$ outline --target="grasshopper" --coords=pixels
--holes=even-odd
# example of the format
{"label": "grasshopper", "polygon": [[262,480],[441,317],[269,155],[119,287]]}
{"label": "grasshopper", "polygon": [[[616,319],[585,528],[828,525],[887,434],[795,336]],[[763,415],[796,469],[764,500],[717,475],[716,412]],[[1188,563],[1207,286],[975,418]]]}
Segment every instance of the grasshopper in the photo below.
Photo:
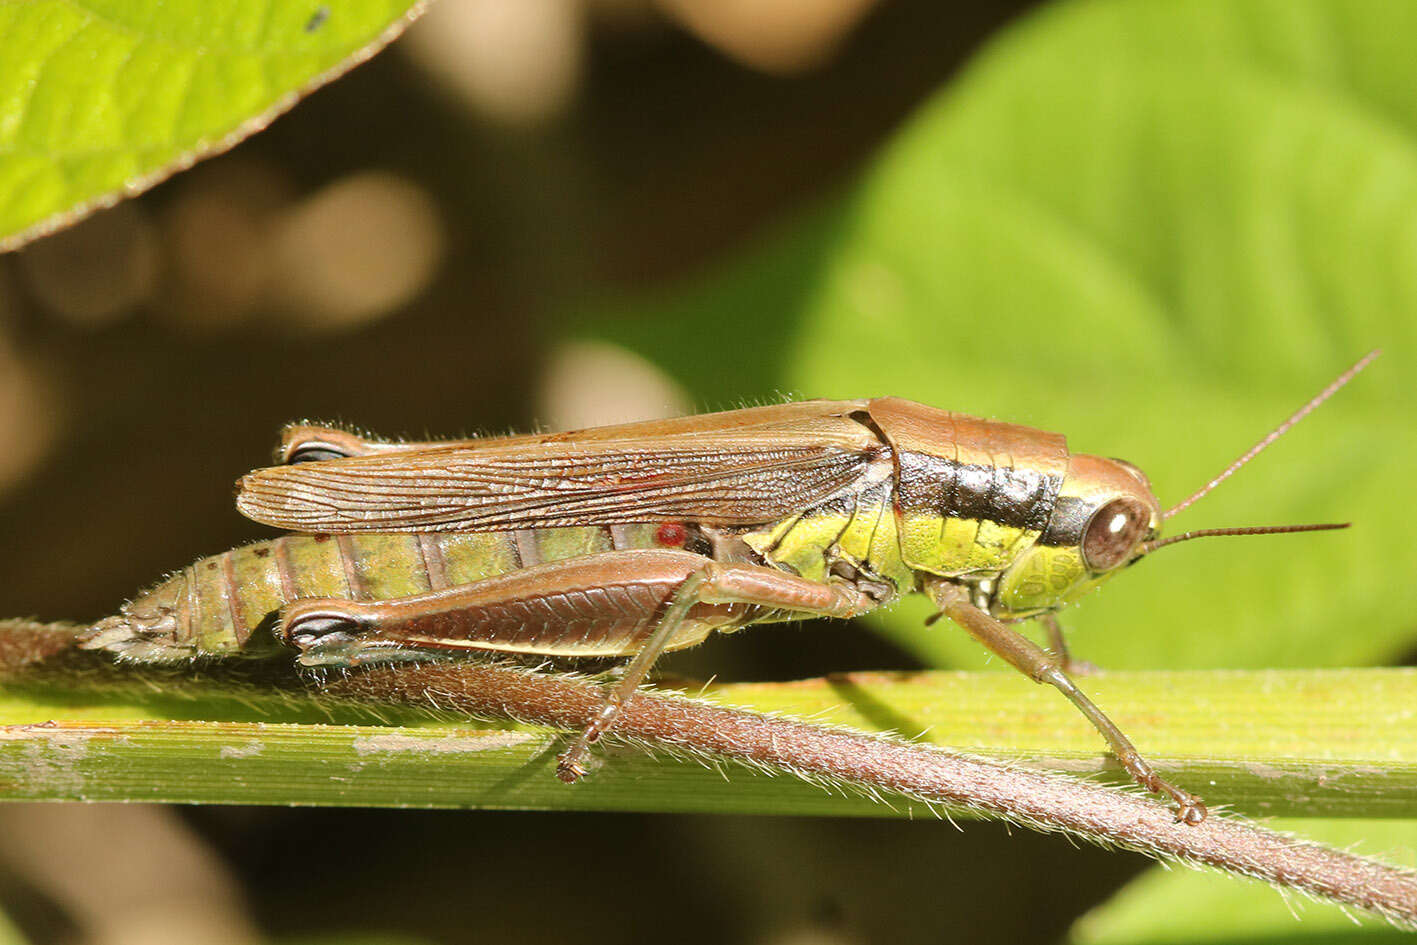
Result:
{"label": "grasshopper", "polygon": [[[660,655],[753,624],[817,617],[852,618],[913,592],[925,592],[945,616],[1034,681],[1054,686],[1089,719],[1135,782],[1176,802],[1178,820],[1195,825],[1207,815],[1202,800],[1162,779],[1115,724],[1076,686],[1054,613],[1161,546],[1208,535],[1260,534],[1342,528],[1335,524],[1209,529],[1160,538],[1161,522],[1206,494],[1355,376],[1378,352],[1362,359],[1202,489],[1165,512],[1142,471],[1126,461],[1070,452],[1062,435],[951,412],[896,398],[800,402],[562,433],[438,442],[387,442],[313,424],[286,428],[276,464],[240,480],[237,507],[251,519],[297,533],[203,558],[95,626],[84,645],[133,660],[168,661],[207,655],[257,655],[270,648],[266,626],[308,666],[343,667],[491,652],[631,659],[596,718],[559,759],[558,775],[569,783],[585,775],[590,746],[607,731]],[[1029,618],[1043,620],[1052,646],[1046,650],[1013,626]]]}

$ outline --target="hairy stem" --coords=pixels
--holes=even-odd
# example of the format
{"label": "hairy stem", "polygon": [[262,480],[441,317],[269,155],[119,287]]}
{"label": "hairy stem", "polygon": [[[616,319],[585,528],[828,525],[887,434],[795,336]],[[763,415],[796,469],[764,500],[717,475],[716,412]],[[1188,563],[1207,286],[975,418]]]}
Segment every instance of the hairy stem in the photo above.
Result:
{"label": "hairy stem", "polygon": [[[1402,924],[1417,925],[1417,874],[1263,828],[1238,817],[1215,815],[1198,825],[1178,824],[1172,811],[1147,797],[1090,782],[889,739],[712,705],[698,700],[641,692],[626,703],[613,732],[620,739],[729,759],[748,764],[915,798],[1015,822],[1040,830],[1064,832],[1102,845],[1126,848],[1159,858],[1214,867],[1376,912]],[[600,708],[604,691],[592,681],[482,662],[449,662],[410,667],[377,667],[327,682],[326,690],[341,697],[398,704],[430,705],[483,717],[506,717],[565,730],[583,729]]]}

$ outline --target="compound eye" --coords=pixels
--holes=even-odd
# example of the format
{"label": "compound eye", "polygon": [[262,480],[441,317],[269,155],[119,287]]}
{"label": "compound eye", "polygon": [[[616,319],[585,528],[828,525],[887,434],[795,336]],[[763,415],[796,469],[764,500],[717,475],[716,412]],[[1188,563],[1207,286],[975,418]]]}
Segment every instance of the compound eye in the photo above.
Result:
{"label": "compound eye", "polygon": [[331,444],[319,441],[309,441],[294,445],[288,452],[284,460],[284,464],[291,465],[309,462],[316,462],[349,457],[350,454]]}
{"label": "compound eye", "polygon": [[1142,503],[1134,499],[1118,498],[1107,503],[1094,513],[1085,530],[1081,548],[1083,559],[1089,569],[1099,572],[1112,570],[1127,561],[1150,529],[1150,510]]}

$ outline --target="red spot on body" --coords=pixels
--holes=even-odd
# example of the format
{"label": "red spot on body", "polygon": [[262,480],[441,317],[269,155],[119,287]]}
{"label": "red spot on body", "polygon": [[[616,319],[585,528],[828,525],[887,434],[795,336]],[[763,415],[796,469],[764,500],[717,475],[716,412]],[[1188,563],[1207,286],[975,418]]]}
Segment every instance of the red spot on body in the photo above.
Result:
{"label": "red spot on body", "polygon": [[687,529],[680,523],[666,523],[659,526],[655,534],[657,544],[667,547],[682,547],[687,539]]}

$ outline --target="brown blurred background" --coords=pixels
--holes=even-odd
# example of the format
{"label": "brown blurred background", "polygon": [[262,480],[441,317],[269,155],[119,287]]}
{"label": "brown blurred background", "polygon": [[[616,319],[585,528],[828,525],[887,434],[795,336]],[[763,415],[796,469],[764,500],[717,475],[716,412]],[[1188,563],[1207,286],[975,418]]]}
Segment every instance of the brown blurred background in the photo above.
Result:
{"label": "brown blurred background", "polygon": [[[233,151],[181,174],[148,194],[0,261],[0,615],[94,619],[171,568],[263,534],[232,510],[232,481],[267,460],[281,423],[299,418],[349,421],[383,433],[422,436],[596,422],[686,407],[684,396],[656,368],[614,348],[564,344],[557,315],[599,299],[663,290],[842,188],[901,121],[1024,3],[951,4],[922,0],[443,0],[402,40]],[[986,825],[773,819],[232,809],[179,811],[0,807],[0,901],[34,941],[171,942],[286,940],[373,941],[628,941],[657,936],[700,942],[1046,941],[1138,867],[1138,861]],[[682,671],[769,679],[911,663],[859,629],[832,627],[808,635],[742,635],[675,665]]]}

